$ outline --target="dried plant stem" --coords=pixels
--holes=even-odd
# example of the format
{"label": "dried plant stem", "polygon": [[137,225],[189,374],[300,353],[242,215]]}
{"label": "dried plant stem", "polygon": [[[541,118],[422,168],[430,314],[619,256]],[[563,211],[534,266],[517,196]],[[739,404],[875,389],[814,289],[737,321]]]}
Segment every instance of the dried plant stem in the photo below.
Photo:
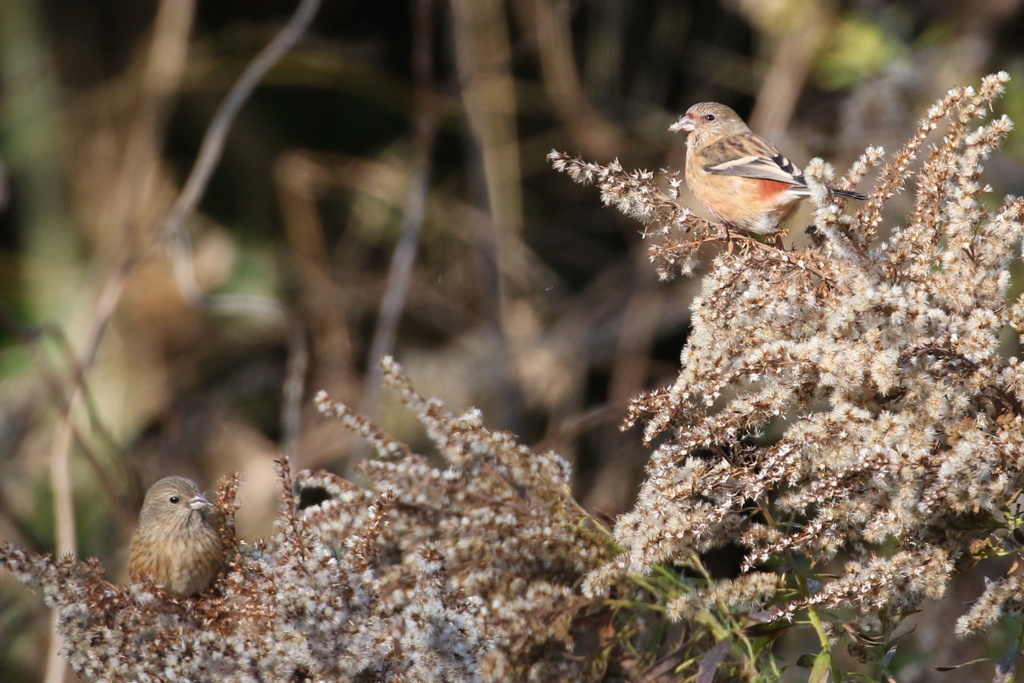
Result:
{"label": "dried plant stem", "polygon": [[801,11],[791,13],[791,20],[783,33],[774,37],[772,44],[774,52],[768,61],[768,65],[755,100],[757,104],[750,117],[751,127],[773,138],[788,125],[812,68],[814,58],[834,23],[836,11],[834,2],[822,1],[807,4]]}
{"label": "dried plant stem", "polygon": [[[50,454],[50,479],[54,497],[54,509],[57,553],[62,556],[76,554],[73,490],[70,479],[70,461],[74,430],[74,420],[83,401],[85,382],[85,370],[94,362],[104,330],[111,319],[125,282],[126,278],[114,278],[108,281],[98,302],[91,335],[86,344],[83,359],[78,365],[83,372],[74,375],[74,381],[65,410],[56,428]],[[46,676],[47,682],[58,683],[64,679],[65,663],[56,655],[60,648],[60,632],[55,630],[50,641]]]}
{"label": "dried plant stem", "polygon": [[128,244],[133,251],[143,246],[151,237],[146,225],[149,207],[156,203],[161,168],[160,161],[167,117],[184,75],[190,35],[195,13],[195,0],[174,1],[163,0],[159,6],[138,86],[134,111],[127,134],[121,168],[110,200],[109,219],[117,229],[110,232],[111,238],[101,246],[118,255]]}
{"label": "dried plant stem", "polygon": [[156,238],[161,240],[173,237],[180,232],[185,221],[194,211],[222,154],[228,133],[242,107],[272,67],[303,35],[319,9],[320,0],[301,0],[287,23],[270,43],[265,46],[248,65],[232,87],[214,115],[204,137],[194,165],[175,204],[161,225]]}
{"label": "dried plant stem", "polygon": [[[55,535],[55,542],[58,555],[63,556],[72,555],[76,552],[75,531],[75,520],[73,502],[73,490],[70,474],[70,450],[74,432],[73,417],[77,411],[81,402],[82,392],[76,389],[69,400],[66,413],[56,428],[51,448],[50,467],[50,481],[54,499]],[[66,678],[67,664],[59,655],[64,640],[58,628],[58,612],[54,609],[51,614],[51,633],[48,644],[45,683],[60,683]]]}
{"label": "dried plant stem", "polygon": [[404,309],[425,218],[438,116],[433,83],[433,64],[434,0],[415,0],[413,60],[412,66],[415,79],[415,115],[413,137],[414,159],[399,241],[394,251],[371,345],[368,365],[370,369],[365,384],[366,388],[361,407],[361,413],[372,418],[376,415],[382,375],[378,363],[379,359],[393,352],[399,323]]}
{"label": "dried plant stem", "polygon": [[[534,316],[532,300],[525,295],[535,281],[531,276],[540,268],[523,239],[523,195],[519,141],[516,124],[516,96],[506,4],[497,0],[454,0],[451,4],[458,75],[469,129],[482,172],[472,175],[482,183],[487,212],[476,233],[488,252],[481,264],[486,280],[492,281],[493,305],[484,304],[483,309],[496,311],[495,321],[506,345],[502,350],[510,359],[495,359],[495,366],[508,365],[513,380],[506,389],[505,409],[516,413],[518,386],[529,360],[523,339],[524,325],[516,323],[524,316]],[[505,422],[514,422],[519,415],[508,415]]]}
{"label": "dried plant stem", "polygon": [[519,0],[520,15],[529,15],[533,20],[544,86],[558,114],[566,123],[566,128],[588,154],[598,157],[610,157],[620,148],[622,135],[619,129],[607,121],[591,102],[581,81],[573,51],[573,40],[570,23],[571,13],[571,3],[546,0]]}
{"label": "dried plant stem", "polygon": [[310,355],[304,329],[298,321],[289,316],[285,323],[289,350],[282,390],[282,401],[280,422],[282,427],[282,447],[285,457],[298,464],[301,427],[302,400],[305,392],[305,378],[308,368]]}

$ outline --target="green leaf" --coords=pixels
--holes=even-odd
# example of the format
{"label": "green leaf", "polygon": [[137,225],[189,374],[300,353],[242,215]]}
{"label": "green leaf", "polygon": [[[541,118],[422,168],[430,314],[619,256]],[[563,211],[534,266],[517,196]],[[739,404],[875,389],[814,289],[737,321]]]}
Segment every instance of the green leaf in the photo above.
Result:
{"label": "green leaf", "polygon": [[830,680],[831,666],[831,657],[829,652],[821,652],[816,658],[810,675],[808,679],[809,683],[826,683]]}

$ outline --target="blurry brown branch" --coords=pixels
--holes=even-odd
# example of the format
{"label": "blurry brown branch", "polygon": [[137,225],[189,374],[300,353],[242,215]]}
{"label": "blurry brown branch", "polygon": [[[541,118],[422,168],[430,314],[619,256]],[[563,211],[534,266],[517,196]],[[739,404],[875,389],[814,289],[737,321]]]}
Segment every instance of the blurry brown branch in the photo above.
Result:
{"label": "blurry brown branch", "polygon": [[[507,386],[502,391],[508,397],[504,403],[509,413],[518,413],[517,398],[521,392],[528,359],[522,336],[527,327],[520,321],[534,318],[533,302],[526,296],[538,264],[523,238],[523,189],[521,173],[521,152],[515,117],[517,104],[511,60],[512,54],[506,5],[498,0],[454,0],[451,4],[453,21],[456,63],[467,125],[474,147],[472,151],[482,168],[470,176],[471,182],[480,183],[487,213],[485,219],[476,226],[476,234],[488,258],[481,263],[481,280],[491,285],[484,289],[490,300],[484,303],[483,310],[495,312],[495,324],[501,333],[501,346],[493,365],[505,369]],[[519,415],[508,415],[505,420],[517,421]]]}
{"label": "blurry brown branch", "polygon": [[162,221],[156,239],[172,239],[182,230],[184,221],[193,213],[221,156],[228,133],[239,111],[272,67],[303,35],[319,9],[320,0],[301,0],[289,21],[268,45],[251,61],[230,90],[213,117],[204,137],[197,158],[178,198],[168,216]]}
{"label": "blurry brown branch", "polygon": [[[0,301],[0,325],[15,335],[21,344],[29,350],[52,400],[61,414],[69,414],[69,398],[75,387],[80,387],[82,392],[82,404],[86,412],[90,432],[97,434],[102,448],[115,453],[120,452],[120,444],[104,423],[92,392],[82,377],[82,369],[75,351],[63,330],[55,326],[35,327],[25,324],[5,302]],[[102,462],[93,439],[87,438],[82,429],[75,429],[73,434],[76,444],[92,469],[109,500],[115,503],[114,511],[124,527],[134,518],[134,513],[125,508],[121,494],[124,482],[118,482]],[[53,341],[64,364],[61,368],[55,367],[45,350],[46,339]]]}
{"label": "blurry brown branch", "polygon": [[302,403],[304,395],[306,373],[309,366],[309,346],[306,339],[306,331],[294,316],[288,316],[286,323],[287,344],[289,353],[286,367],[285,378],[282,388],[282,402],[280,423],[282,430],[282,449],[286,457],[297,464],[299,456],[299,441],[301,430]]}
{"label": "blurry brown branch", "polygon": [[176,202],[154,236],[155,241],[168,240],[172,246],[174,269],[179,288],[186,297],[198,304],[223,313],[235,313],[279,319],[282,312],[278,302],[262,297],[239,295],[220,295],[213,297],[203,292],[196,281],[190,241],[183,223],[195,210],[221,157],[228,134],[239,111],[272,67],[303,35],[319,9],[320,0],[301,0],[287,24],[274,38],[249,64],[232,87],[214,115],[202,141],[195,163]]}
{"label": "blurry brown branch", "polygon": [[[802,4],[791,12],[792,18],[786,22],[786,26],[775,35],[769,30],[763,40],[771,45],[772,54],[767,56],[767,70],[758,90],[755,107],[750,117],[750,126],[772,138],[777,138],[785,129],[791,119],[814,63],[814,59],[822,43],[830,34],[830,30],[836,19],[835,3],[827,0]],[[748,6],[762,7],[752,3]]]}
{"label": "blurry brown branch", "polygon": [[369,370],[360,412],[372,418],[376,416],[380,393],[379,389],[381,376],[378,363],[379,359],[393,352],[398,327],[405,304],[425,218],[438,116],[433,84],[434,18],[435,9],[433,0],[414,0],[412,65],[414,84],[413,158],[411,176],[399,240],[395,248],[370,348],[368,362]]}
{"label": "blurry brown branch", "polygon": [[591,102],[583,85],[576,65],[570,19],[572,3],[567,1],[537,0],[519,0],[515,5],[519,10],[519,15],[536,35],[539,60],[543,75],[543,84],[559,117],[565,122],[566,130],[571,134],[587,155],[603,159],[612,156],[622,147],[622,132],[604,118]]}

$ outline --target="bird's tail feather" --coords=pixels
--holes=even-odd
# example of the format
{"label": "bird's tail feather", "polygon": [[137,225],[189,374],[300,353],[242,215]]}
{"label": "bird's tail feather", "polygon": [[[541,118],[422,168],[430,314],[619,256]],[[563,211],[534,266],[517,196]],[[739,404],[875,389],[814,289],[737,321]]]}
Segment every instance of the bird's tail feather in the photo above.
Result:
{"label": "bird's tail feather", "polygon": [[867,196],[853,191],[830,188],[830,192],[833,194],[860,200],[866,200]]}

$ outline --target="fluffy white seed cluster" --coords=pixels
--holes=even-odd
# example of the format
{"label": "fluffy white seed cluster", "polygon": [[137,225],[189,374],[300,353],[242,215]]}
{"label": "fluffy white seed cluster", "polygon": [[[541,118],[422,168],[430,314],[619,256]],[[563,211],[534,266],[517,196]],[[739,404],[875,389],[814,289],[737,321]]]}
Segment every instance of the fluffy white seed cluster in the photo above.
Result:
{"label": "fluffy white seed cluster", "polygon": [[569,496],[570,468],[554,453],[536,454],[515,442],[509,433],[485,430],[477,410],[451,416],[440,403],[417,395],[394,361],[385,360],[385,380],[424,424],[436,445],[441,468],[323,394],[316,399],[322,411],[364,435],[377,449],[381,459],[365,462],[362,471],[372,484],[364,489],[328,472],[300,472],[293,483],[287,463],[279,463],[283,499],[273,539],[246,546],[232,532],[239,478],[230,475],[221,485],[217,499],[233,559],[209,591],[196,598],[179,599],[146,586],[118,587],[103,581],[100,565],[36,557],[0,543],[0,562],[24,582],[42,590],[48,604],[58,608],[67,659],[84,680],[380,681],[387,680],[431,681],[583,680],[593,664],[572,654],[574,617],[584,602],[574,587],[585,573],[607,561],[611,544],[606,531],[599,530]]}
{"label": "fluffy white seed cluster", "polygon": [[[821,245],[796,252],[772,250],[750,240],[714,259],[692,308],[692,332],[681,354],[681,371],[675,384],[634,400],[629,422],[642,422],[646,440],[661,439],[634,509],[618,520],[614,536],[627,552],[587,576],[585,594],[600,595],[627,573],[649,572],[661,563],[684,563],[695,555],[730,542],[746,549],[746,576],[727,584],[735,597],[727,597],[720,586],[697,588],[669,604],[671,613],[682,619],[713,603],[748,611],[752,597],[771,603],[779,619],[811,605],[854,610],[866,629],[882,615],[908,614],[925,597],[942,595],[955,563],[967,557],[998,523],[1002,509],[1024,485],[1024,369],[1015,355],[1024,317],[1024,301],[1007,301],[1010,268],[1024,234],[1024,201],[1012,196],[993,203],[982,177],[984,161],[1012,128],[1007,117],[985,118],[1009,77],[1002,73],[985,78],[980,89],[956,88],[930,109],[913,138],[880,169],[870,197],[856,213],[847,213],[824,189],[833,182],[831,168],[817,160],[806,167]],[[600,184],[603,197],[626,197],[619,209],[674,232],[651,252],[664,273],[691,269],[698,240],[684,238],[696,225],[678,209],[660,213],[656,183],[645,193],[633,187],[645,179],[613,169],[590,168],[586,177]],[[799,556],[839,568],[838,575],[810,597],[789,600],[774,587],[767,562]],[[995,585],[959,626],[963,632],[990,621],[1015,592]],[[909,184],[914,188],[914,205],[904,222],[882,214],[887,201]],[[850,187],[883,161],[883,150],[869,148],[838,186]],[[578,178],[577,160],[554,154],[558,166]]]}

